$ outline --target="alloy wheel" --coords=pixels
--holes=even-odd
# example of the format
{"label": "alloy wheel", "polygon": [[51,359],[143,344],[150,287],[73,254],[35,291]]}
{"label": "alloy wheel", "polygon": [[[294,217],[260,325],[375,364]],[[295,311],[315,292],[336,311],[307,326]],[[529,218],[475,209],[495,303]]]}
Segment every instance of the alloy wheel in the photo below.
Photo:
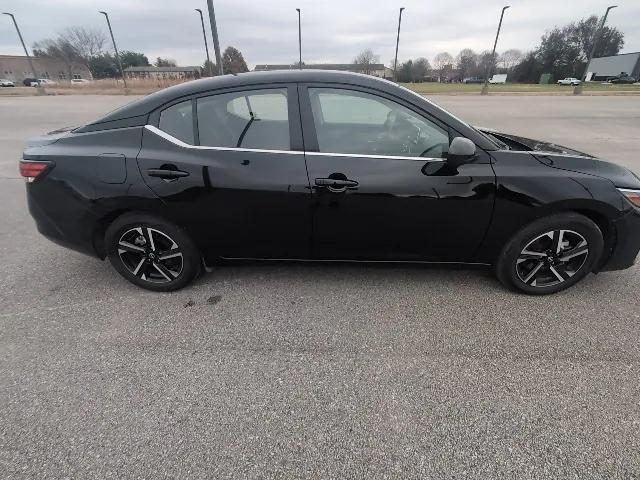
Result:
{"label": "alloy wheel", "polygon": [[536,237],[527,244],[516,259],[516,272],[518,277],[523,283],[535,287],[549,287],[557,285],[570,279],[585,265],[589,252],[589,244],[581,234],[571,230],[553,230]]}
{"label": "alloy wheel", "polygon": [[177,243],[168,235],[154,228],[143,226],[138,226],[128,230],[120,237],[117,247],[118,255],[129,272],[136,277],[151,283],[168,283],[176,279],[181,273],[184,267],[183,253]]}

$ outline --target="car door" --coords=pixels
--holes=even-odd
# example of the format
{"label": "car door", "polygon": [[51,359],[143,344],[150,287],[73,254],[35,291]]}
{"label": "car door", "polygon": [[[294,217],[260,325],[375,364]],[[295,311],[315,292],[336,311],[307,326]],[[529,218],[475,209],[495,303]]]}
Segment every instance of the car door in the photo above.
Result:
{"label": "car door", "polygon": [[275,258],[304,258],[309,256],[311,230],[310,191],[303,153],[296,86],[289,85],[265,86],[214,92],[180,100],[163,108],[150,117],[151,125],[145,128],[138,164],[145,181],[154,192],[164,200],[166,215],[187,228],[208,257]]}
{"label": "car door", "polygon": [[445,161],[450,139],[457,135],[447,125],[410,104],[378,91],[342,85],[305,84],[300,86],[301,110],[308,172],[313,192],[313,254],[318,259],[330,259],[464,262],[471,260],[482,240],[491,218],[495,189],[495,178],[489,156],[480,150],[473,160],[457,168],[451,168]]}

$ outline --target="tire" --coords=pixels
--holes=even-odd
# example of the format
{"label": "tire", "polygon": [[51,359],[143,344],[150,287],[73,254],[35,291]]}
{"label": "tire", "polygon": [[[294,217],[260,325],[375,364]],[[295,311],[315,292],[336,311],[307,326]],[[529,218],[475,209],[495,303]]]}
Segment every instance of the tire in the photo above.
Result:
{"label": "tire", "polygon": [[604,244],[602,232],[592,220],[580,214],[568,212],[545,217],[535,221],[518,231],[504,247],[498,258],[495,267],[497,277],[505,286],[528,294],[539,295],[555,293],[567,289],[580,281],[593,270],[601,256]]}
{"label": "tire", "polygon": [[126,279],[137,286],[154,291],[171,291],[180,289],[192,282],[201,272],[201,255],[185,231],[162,218],[143,213],[127,213],[117,218],[108,228],[105,235],[105,248],[111,264]]}

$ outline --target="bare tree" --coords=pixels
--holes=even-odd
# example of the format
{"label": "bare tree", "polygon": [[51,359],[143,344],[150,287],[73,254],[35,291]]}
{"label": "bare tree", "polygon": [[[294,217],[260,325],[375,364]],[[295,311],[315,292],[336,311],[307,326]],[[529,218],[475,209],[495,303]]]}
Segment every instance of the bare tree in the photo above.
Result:
{"label": "bare tree", "polygon": [[456,66],[459,70],[461,79],[465,79],[464,78],[474,74],[477,70],[478,66],[478,55],[471,49],[466,48],[462,50],[456,57]]}
{"label": "bare tree", "polygon": [[523,52],[517,49],[509,49],[504,52],[500,55],[498,63],[505,69],[510,70],[518,64],[525,58]]}
{"label": "bare tree", "polygon": [[433,66],[434,70],[438,73],[439,80],[442,81],[446,72],[452,69],[454,61],[453,57],[447,52],[442,52],[437,54],[434,58],[433,62]]}
{"label": "bare tree", "polygon": [[379,56],[374,53],[371,49],[366,49],[355,57],[352,63],[358,65],[362,65],[361,69],[362,73],[369,74],[373,73],[373,65],[379,62]]}
{"label": "bare tree", "polygon": [[59,59],[65,64],[69,80],[73,78],[72,71],[74,66],[83,65],[91,71],[92,61],[103,53],[103,47],[106,40],[106,36],[101,30],[87,29],[83,27],[68,27],[54,38],[45,39],[33,44],[34,55],[39,56],[46,56]]}
{"label": "bare tree", "polygon": [[42,56],[54,58],[61,60],[66,65],[68,79],[73,79],[73,69],[74,65],[82,64],[83,60],[79,55],[75,48],[66,40],[59,36],[54,39],[45,39],[33,44],[34,56]]}
{"label": "bare tree", "polygon": [[477,68],[473,75],[485,77],[483,76],[488,74],[489,78],[494,72],[496,65],[495,59],[490,50],[485,50],[477,56]]}
{"label": "bare tree", "polygon": [[66,28],[63,32],[59,34],[60,39],[66,42],[74,48],[78,57],[82,59],[84,64],[88,67],[90,63],[91,59],[103,53],[104,45],[106,41],[106,35],[102,30],[96,29],[90,29],[76,26]]}

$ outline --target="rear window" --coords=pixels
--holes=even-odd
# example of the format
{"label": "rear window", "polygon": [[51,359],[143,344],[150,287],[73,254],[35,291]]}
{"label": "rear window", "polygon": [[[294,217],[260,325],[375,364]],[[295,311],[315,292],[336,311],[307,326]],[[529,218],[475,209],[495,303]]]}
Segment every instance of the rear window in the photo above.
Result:
{"label": "rear window", "polygon": [[159,129],[184,142],[193,145],[194,143],[193,117],[192,112],[192,103],[190,99],[167,108],[160,113]]}

